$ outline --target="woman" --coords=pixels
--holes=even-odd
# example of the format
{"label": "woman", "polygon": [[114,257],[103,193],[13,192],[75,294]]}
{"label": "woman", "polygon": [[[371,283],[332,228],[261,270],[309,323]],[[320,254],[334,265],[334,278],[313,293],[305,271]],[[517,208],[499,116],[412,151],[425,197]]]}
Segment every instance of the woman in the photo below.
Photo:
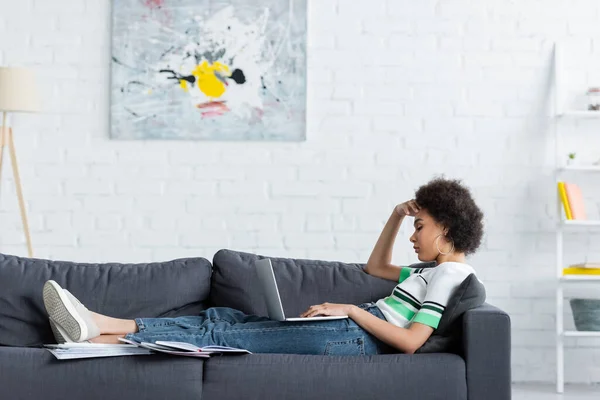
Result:
{"label": "woman", "polygon": [[[217,345],[244,348],[255,353],[325,354],[354,355],[396,352],[413,353],[423,345],[437,326],[452,291],[470,274],[476,272],[465,262],[465,257],[479,247],[483,233],[483,214],[475,203],[468,189],[455,180],[437,178],[419,188],[414,199],[397,205],[388,220],[365,267],[365,273],[399,283],[389,296],[372,303],[358,305],[325,303],[309,307],[300,317],[348,315],[349,319],[308,322],[280,322],[222,307],[209,308],[197,316],[170,318],[138,318],[134,320],[117,319],[91,312],[66,290],[53,281],[47,281],[42,292],[54,334],[59,342],[67,341],[101,343],[119,343],[120,336],[137,341],[152,342],[162,340],[190,342],[198,346]],[[435,268],[415,269],[391,265],[392,248],[400,226],[406,216],[414,217],[414,232],[410,238],[419,261],[435,261]]]}

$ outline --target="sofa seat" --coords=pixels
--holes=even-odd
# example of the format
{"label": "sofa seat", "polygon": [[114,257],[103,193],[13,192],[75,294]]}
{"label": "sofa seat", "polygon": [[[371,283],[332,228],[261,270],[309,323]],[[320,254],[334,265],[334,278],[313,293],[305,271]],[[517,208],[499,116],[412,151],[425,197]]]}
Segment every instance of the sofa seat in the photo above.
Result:
{"label": "sofa seat", "polygon": [[35,399],[54,400],[77,399],[96,400],[119,399],[202,399],[203,360],[161,355],[141,355],[72,360],[58,360],[49,352],[43,348],[0,347],[0,377],[2,377],[2,398],[11,399]]}
{"label": "sofa seat", "polygon": [[459,356],[447,353],[413,355],[401,354],[391,354],[368,356],[334,356],[279,354],[254,354],[250,355],[213,357],[204,364],[203,397],[209,399],[274,399],[299,400],[320,399],[335,400],[387,398],[418,399],[440,399],[440,392],[444,393],[444,400],[467,399],[466,369],[464,360]]}
{"label": "sofa seat", "polygon": [[60,361],[43,348],[0,347],[0,375],[3,379],[2,393],[10,393],[11,398],[43,398],[47,400],[74,398],[83,398],[91,400],[134,396],[144,399],[203,399],[269,398],[302,399],[365,399],[394,397],[428,399],[438,399],[440,388],[444,390],[446,400],[467,399],[465,362],[460,356],[445,353],[412,355],[392,354],[369,356],[330,356],[279,354],[261,354],[214,356],[208,360],[166,356],[158,354]]}

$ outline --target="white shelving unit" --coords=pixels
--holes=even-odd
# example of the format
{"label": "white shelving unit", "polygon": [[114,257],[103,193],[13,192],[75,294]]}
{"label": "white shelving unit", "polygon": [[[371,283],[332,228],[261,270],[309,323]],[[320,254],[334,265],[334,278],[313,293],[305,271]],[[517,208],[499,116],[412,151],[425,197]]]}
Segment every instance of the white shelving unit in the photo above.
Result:
{"label": "white shelving unit", "polygon": [[600,112],[596,111],[576,110],[574,111],[566,111],[562,113],[557,115],[558,117],[565,118],[600,118]]}
{"label": "white shelving unit", "polygon": [[[557,208],[559,220],[556,231],[556,275],[557,279],[556,292],[556,358],[557,366],[556,389],[558,393],[564,393],[564,337],[600,337],[600,332],[592,331],[564,331],[564,286],[575,283],[600,283],[600,276],[587,276],[581,275],[563,276],[562,271],[565,266],[563,259],[563,235],[574,230],[589,229],[600,229],[600,220],[563,220],[564,212],[560,197],[556,188]],[[562,47],[561,43],[555,43],[554,54],[555,115],[554,128],[557,166],[555,175],[556,179],[555,188],[565,172],[600,172],[600,165],[562,165],[561,140],[558,125],[561,119],[598,118],[600,127],[600,111],[564,110],[564,86],[562,80],[563,67],[562,62]]]}

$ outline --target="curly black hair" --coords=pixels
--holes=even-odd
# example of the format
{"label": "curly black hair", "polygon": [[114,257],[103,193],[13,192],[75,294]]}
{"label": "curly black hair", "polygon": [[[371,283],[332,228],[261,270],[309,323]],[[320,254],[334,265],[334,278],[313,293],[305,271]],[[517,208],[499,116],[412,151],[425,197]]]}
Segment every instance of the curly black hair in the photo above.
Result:
{"label": "curly black hair", "polygon": [[446,179],[442,177],[438,177],[423,185],[416,190],[415,200],[419,207],[423,208],[439,223],[448,229],[446,238],[453,241],[455,250],[467,254],[474,253],[480,245],[483,237],[483,214],[473,199],[470,190],[461,184],[459,180]]}

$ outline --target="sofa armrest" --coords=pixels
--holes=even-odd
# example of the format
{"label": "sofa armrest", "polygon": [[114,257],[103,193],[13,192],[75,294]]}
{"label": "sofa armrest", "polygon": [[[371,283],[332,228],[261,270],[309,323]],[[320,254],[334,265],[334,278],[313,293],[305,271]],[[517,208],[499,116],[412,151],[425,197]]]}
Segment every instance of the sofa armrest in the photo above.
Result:
{"label": "sofa armrest", "polygon": [[463,317],[463,348],[466,367],[467,391],[469,400],[484,400],[511,399],[511,324],[509,314],[485,302],[482,306],[466,311]]}

